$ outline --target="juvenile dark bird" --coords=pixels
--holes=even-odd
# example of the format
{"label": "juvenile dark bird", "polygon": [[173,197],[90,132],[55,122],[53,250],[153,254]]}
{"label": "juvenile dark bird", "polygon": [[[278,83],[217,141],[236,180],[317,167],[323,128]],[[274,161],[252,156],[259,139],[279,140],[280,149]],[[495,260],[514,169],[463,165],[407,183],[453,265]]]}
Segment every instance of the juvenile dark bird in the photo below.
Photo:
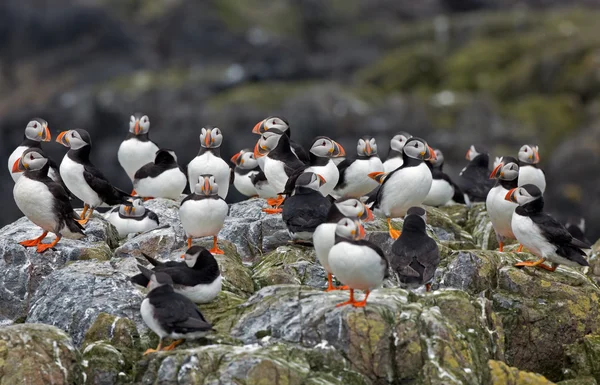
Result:
{"label": "juvenile dark bird", "polygon": [[174,151],[167,149],[161,149],[156,152],[154,161],[146,164],[136,171],[133,182],[134,188],[138,196],[145,198],[165,198],[175,200],[179,199],[187,183],[186,176],[177,163],[177,157]]}
{"label": "juvenile dark bird", "polygon": [[565,226],[566,228],[572,236],[582,242],[588,244],[592,244],[587,238],[585,234],[586,231],[585,220],[583,217],[570,217],[567,222]]}
{"label": "juvenile dark bird", "polygon": [[457,184],[468,197],[471,202],[484,202],[490,189],[494,186],[495,181],[489,179],[489,155],[486,149],[481,146],[472,145],[467,152],[466,159],[470,161],[467,166],[460,172]]}
{"label": "juvenile dark bird", "polygon": [[154,212],[145,208],[142,199],[137,198],[130,204],[125,204],[115,207],[104,215],[107,220],[117,229],[120,237],[124,237],[131,233],[139,233],[151,230],[159,226],[159,218]]}
{"label": "juvenile dark bird", "polygon": [[149,137],[150,121],[147,115],[140,113],[136,113],[131,115],[129,123],[129,131],[125,139],[120,145],[117,154],[118,161],[133,183],[137,171],[146,164],[154,161],[155,155],[159,148]]}
{"label": "juvenile dark bird", "polygon": [[400,237],[393,243],[390,264],[392,269],[396,274],[400,282],[408,287],[417,287],[425,285],[427,291],[431,291],[431,283],[434,277],[436,269],[440,262],[440,253],[436,242],[426,234],[426,212],[423,208],[417,207],[411,207],[407,212]]}

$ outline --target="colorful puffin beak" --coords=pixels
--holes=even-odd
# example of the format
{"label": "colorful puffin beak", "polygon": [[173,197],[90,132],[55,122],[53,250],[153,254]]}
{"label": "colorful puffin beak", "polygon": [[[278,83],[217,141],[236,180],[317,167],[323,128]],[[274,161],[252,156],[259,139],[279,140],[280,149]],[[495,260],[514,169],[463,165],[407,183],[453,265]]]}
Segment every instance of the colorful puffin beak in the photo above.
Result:
{"label": "colorful puffin beak", "polygon": [[539,163],[540,159],[538,151],[534,149],[533,151],[534,155],[534,161],[533,159],[534,164],[535,164]]}
{"label": "colorful puffin beak", "polygon": [[206,148],[209,148],[212,142],[211,130],[207,130],[205,138],[205,144]]}
{"label": "colorful puffin beak", "polygon": [[135,209],[133,206],[125,206],[124,210],[126,213],[126,214],[130,215],[134,213]]}
{"label": "colorful puffin beak", "polygon": [[60,132],[56,139],[56,143],[57,142],[63,145],[63,146],[70,147],[69,141],[67,135],[69,131],[62,131],[64,132]]}
{"label": "colorful puffin beak", "polygon": [[239,152],[233,156],[230,160],[232,163],[238,165],[238,161],[240,158],[242,153],[241,152],[241,151]]}
{"label": "colorful puffin beak", "polygon": [[469,149],[466,154],[465,158],[468,160],[470,160],[471,149]]}
{"label": "colorful puffin beak", "polygon": [[211,187],[209,178],[205,178],[203,187],[202,189],[205,194],[206,195],[210,195],[211,191],[212,191],[212,187]]}
{"label": "colorful puffin beak", "polygon": [[356,239],[364,239],[366,235],[365,229],[364,228],[360,222],[357,222],[358,228],[358,238]]}
{"label": "colorful puffin beak", "polygon": [[361,219],[366,222],[368,222],[374,220],[374,216],[372,210],[365,206],[365,211],[361,214],[360,219]]}
{"label": "colorful puffin beak", "polygon": [[421,155],[422,156],[424,160],[436,160],[437,158],[436,154],[435,156],[435,151],[429,146],[428,145],[426,151],[422,152]]}
{"label": "colorful puffin beak", "polygon": [[368,174],[368,177],[381,184],[382,184],[387,174],[383,172],[372,172]]}
{"label": "colorful puffin beak", "polygon": [[333,147],[330,151],[331,154],[335,157],[341,157],[346,155],[344,148],[338,143],[335,141],[333,141]]}
{"label": "colorful puffin beak", "polygon": [[514,188],[510,190],[509,190],[505,196],[505,200],[510,201],[516,203],[518,203],[515,196],[517,189],[518,188]]}
{"label": "colorful puffin beak", "polygon": [[141,132],[140,123],[139,125],[139,120],[136,120],[134,128],[134,134],[137,135]]}
{"label": "colorful puffin beak", "polygon": [[27,167],[21,162],[21,158],[18,158],[15,162],[12,167],[12,173],[16,173],[25,171],[25,167]]}
{"label": "colorful puffin beak", "polygon": [[253,127],[252,133],[260,135],[262,133],[261,129],[263,128],[264,120],[263,120],[259,122]]}
{"label": "colorful puffin beak", "polygon": [[324,177],[319,174],[317,174],[318,177],[320,181],[320,186],[321,186],[326,183],[326,181]]}
{"label": "colorful puffin beak", "polygon": [[369,142],[366,142],[365,151],[366,155],[370,156],[372,153],[372,149]]}
{"label": "colorful puffin beak", "polygon": [[260,139],[255,146],[254,151],[254,155],[256,159],[257,159],[266,155],[269,151],[267,147],[263,145],[260,144]]}
{"label": "colorful puffin beak", "polygon": [[47,142],[51,140],[51,134],[49,128],[46,126],[44,126],[44,131],[39,134],[42,138],[42,141]]}
{"label": "colorful puffin beak", "polygon": [[501,170],[503,166],[503,163],[500,163],[491,173],[489,177],[489,179],[496,179],[500,177],[501,175]]}

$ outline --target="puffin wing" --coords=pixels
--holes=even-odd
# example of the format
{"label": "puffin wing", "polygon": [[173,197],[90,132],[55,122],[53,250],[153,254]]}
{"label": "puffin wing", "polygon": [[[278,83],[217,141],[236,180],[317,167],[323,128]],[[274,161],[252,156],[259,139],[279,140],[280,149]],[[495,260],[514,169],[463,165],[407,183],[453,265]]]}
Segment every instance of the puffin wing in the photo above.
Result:
{"label": "puffin wing", "polygon": [[85,180],[88,184],[107,204],[112,205],[120,204],[126,202],[130,195],[121,190],[116,188],[109,183],[100,170],[91,165],[85,165],[83,174]]}
{"label": "puffin wing", "polygon": [[337,166],[339,174],[339,179],[336,188],[345,185],[345,172],[348,167],[357,159],[354,158],[347,158],[337,165]]}
{"label": "puffin wing", "polygon": [[176,266],[168,266],[161,269],[160,271],[168,274],[176,285],[181,285],[191,287],[200,284],[208,284],[214,281],[214,276],[208,277],[203,270],[197,270],[190,268],[184,263],[182,265]]}
{"label": "puffin wing", "polygon": [[160,301],[151,301],[151,304],[154,308],[155,317],[163,324],[176,333],[188,333],[200,331],[210,331],[212,327],[192,302],[182,295],[171,292],[169,296],[161,296]]}
{"label": "puffin wing", "polygon": [[591,246],[573,237],[562,224],[552,217],[544,213],[540,213],[531,217],[532,221],[537,224],[544,237],[550,242],[559,245],[569,245],[580,248],[590,248]]}
{"label": "puffin wing", "polygon": [[284,210],[282,214],[282,218],[286,225],[303,229],[308,229],[315,228],[326,221],[329,210],[331,206],[331,202],[326,198],[322,196],[318,191],[313,194],[303,195],[295,195],[287,198],[284,203]]}
{"label": "puffin wing", "polygon": [[290,141],[290,146],[292,150],[296,156],[301,162],[305,164],[309,164],[310,162],[310,158],[308,152],[299,144],[291,140]]}
{"label": "puffin wing", "polygon": [[47,186],[54,198],[55,209],[59,214],[60,217],[64,220],[70,231],[83,234],[84,227],[76,221],[81,219],[72,207],[71,202],[67,193],[63,187],[48,177]]}

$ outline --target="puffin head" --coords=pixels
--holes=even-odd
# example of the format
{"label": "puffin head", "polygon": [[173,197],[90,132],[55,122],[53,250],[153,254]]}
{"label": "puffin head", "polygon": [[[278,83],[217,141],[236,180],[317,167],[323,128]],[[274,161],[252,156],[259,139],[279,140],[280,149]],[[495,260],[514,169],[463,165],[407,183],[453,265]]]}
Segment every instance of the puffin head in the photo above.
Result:
{"label": "puffin head", "polygon": [[364,156],[366,157],[377,156],[377,146],[375,138],[368,136],[364,136],[358,140],[357,147],[357,152],[358,156]]}
{"label": "puffin head", "polygon": [[200,246],[192,246],[186,251],[184,255],[180,257],[185,260],[186,265],[190,268],[193,268],[199,260],[202,262],[204,256],[210,256],[211,259],[213,255],[209,253],[204,247]]}
{"label": "puffin head", "polygon": [[129,131],[135,135],[148,134],[150,126],[150,122],[148,116],[141,113],[136,113],[133,115],[131,115],[129,125]]}
{"label": "puffin head", "polygon": [[345,156],[345,151],[341,145],[328,137],[324,136],[319,136],[313,140],[313,143],[309,151],[313,154],[319,157],[334,158],[341,157]]}
{"label": "puffin head", "polygon": [[353,220],[349,218],[343,218],[337,223],[335,233],[339,236],[343,238],[354,240],[359,240],[364,238],[366,234],[364,228],[359,220]]}
{"label": "puffin head", "polygon": [[31,170],[33,171],[42,169],[46,165],[48,161],[47,157],[41,149],[37,148],[30,148],[23,152],[20,158],[16,160],[12,167],[12,173],[22,172],[26,170]]}
{"label": "puffin head", "polygon": [[296,180],[295,187],[301,187],[311,189],[315,191],[319,191],[319,188],[327,181],[320,175],[315,173],[309,172],[305,172],[300,175]]}
{"label": "puffin head", "polygon": [[420,217],[426,224],[427,218],[427,214],[425,209],[421,207],[415,206],[411,207],[407,211],[405,218],[411,215]]}
{"label": "puffin head", "polygon": [[357,218],[365,222],[373,220],[374,218],[372,211],[363,203],[359,200],[354,198],[349,198],[344,200],[335,202],[337,209],[345,216],[351,218]]}
{"label": "puffin head", "polygon": [[174,150],[166,149],[159,149],[155,154],[155,159],[154,164],[170,162],[174,161],[177,162],[177,158],[176,154]]}
{"label": "puffin head", "polygon": [[172,278],[166,273],[159,272],[155,272],[143,266],[138,264],[138,268],[141,272],[149,281],[147,287],[151,290],[155,289],[155,288],[167,285],[172,286],[173,284]]}
{"label": "puffin head", "polygon": [[518,161],[514,157],[506,156],[502,157],[490,175],[490,179],[500,179],[509,181],[517,178],[519,171]]}
{"label": "puffin head", "polygon": [[413,136],[405,132],[401,132],[392,137],[390,141],[390,149],[400,152],[401,154],[408,138],[409,140]]}
{"label": "puffin head", "polygon": [[194,193],[198,195],[213,196],[218,194],[218,186],[215,180],[215,177],[211,174],[204,174],[199,177],[199,183],[195,185]]}
{"label": "puffin head", "polygon": [[258,162],[255,157],[253,151],[249,149],[243,149],[231,158],[231,162],[238,167],[245,169],[253,169],[258,166]]}
{"label": "puffin head", "polygon": [[221,146],[223,139],[220,128],[214,127],[209,126],[205,128],[202,128],[201,132],[200,137],[201,146],[205,148],[217,148]]}
{"label": "puffin head", "polygon": [[539,163],[540,159],[538,151],[540,147],[526,144],[521,147],[518,153],[518,159],[522,162],[528,164],[535,164]]}
{"label": "puffin head", "polygon": [[57,137],[55,141],[73,150],[77,150],[86,146],[91,145],[91,139],[89,134],[86,130],[80,129],[73,129],[75,130],[62,131]]}
{"label": "puffin head", "polygon": [[271,116],[257,123],[254,127],[252,131],[254,134],[258,134],[260,135],[269,130],[274,129],[278,130],[285,134],[289,136],[289,124],[286,118],[277,116]]}
{"label": "puffin head", "polygon": [[119,213],[126,217],[140,217],[144,216],[145,212],[145,208],[142,199],[136,197],[131,203],[131,205],[126,205],[124,204],[119,206]]}
{"label": "puffin head", "polygon": [[514,188],[508,191],[505,197],[505,200],[510,201],[516,203],[520,205],[524,205],[528,203],[536,200],[542,198],[542,193],[540,189],[536,186],[532,184],[527,184],[518,188]]}
{"label": "puffin head", "polygon": [[466,154],[465,158],[470,161],[474,160],[475,158],[481,154],[483,154],[488,153],[487,149],[480,145],[474,146],[476,145],[471,145],[469,149]]}
{"label": "puffin head", "polygon": [[271,151],[278,145],[279,141],[283,135],[283,132],[276,129],[271,129],[263,133],[255,146],[254,151],[254,157],[257,159],[266,155]]}
{"label": "puffin head", "polygon": [[425,140],[415,137],[411,137],[406,143],[403,151],[408,157],[416,159],[425,160],[435,160],[436,156],[435,151],[429,146]]}
{"label": "puffin head", "polygon": [[429,161],[434,168],[439,168],[443,166],[444,162],[444,156],[441,150],[435,148],[433,152],[434,156],[429,159]]}
{"label": "puffin head", "polygon": [[41,140],[46,142],[51,140],[51,135],[48,127],[48,123],[43,119],[39,118],[35,118],[28,123],[25,129],[25,137],[28,139],[40,142]]}

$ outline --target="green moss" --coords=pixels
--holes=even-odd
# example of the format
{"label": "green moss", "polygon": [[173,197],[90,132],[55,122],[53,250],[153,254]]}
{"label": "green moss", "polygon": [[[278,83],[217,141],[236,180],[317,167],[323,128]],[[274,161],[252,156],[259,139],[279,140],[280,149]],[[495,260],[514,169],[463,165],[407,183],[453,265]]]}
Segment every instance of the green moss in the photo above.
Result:
{"label": "green moss", "polygon": [[197,305],[202,313],[212,325],[214,329],[227,334],[233,327],[239,318],[239,311],[238,306],[244,302],[246,299],[228,291],[221,291],[216,299],[209,303]]}
{"label": "green moss", "polygon": [[112,257],[112,253],[109,247],[106,243],[102,242],[99,242],[92,245],[94,246],[83,249],[79,256],[79,260],[90,260],[105,261],[109,261]]}
{"label": "green moss", "polygon": [[491,380],[490,385],[504,385],[508,384],[519,385],[551,385],[554,384],[545,378],[545,377],[538,374],[521,371],[516,368],[510,367],[503,362],[490,360],[488,364],[490,371]]}

